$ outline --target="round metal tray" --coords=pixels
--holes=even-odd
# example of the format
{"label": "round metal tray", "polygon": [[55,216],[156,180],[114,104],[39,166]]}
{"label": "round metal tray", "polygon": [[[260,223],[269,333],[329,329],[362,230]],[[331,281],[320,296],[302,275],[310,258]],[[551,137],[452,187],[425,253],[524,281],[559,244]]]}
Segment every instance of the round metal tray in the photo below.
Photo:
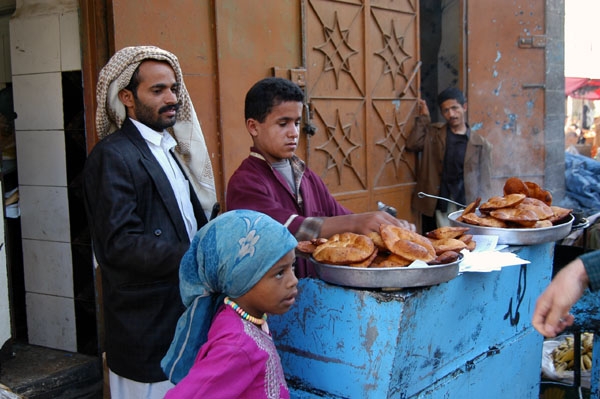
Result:
{"label": "round metal tray", "polygon": [[311,257],[311,260],[314,264],[316,272],[321,279],[329,283],[344,286],[362,288],[404,288],[430,286],[449,281],[458,275],[460,261],[462,261],[463,255],[461,254],[458,260],[451,263],[440,265],[433,265],[413,267],[373,268],[361,268],[346,266],[332,265],[319,263]]}
{"label": "round metal tray", "polygon": [[498,228],[478,226],[458,221],[457,218],[464,212],[461,210],[448,214],[450,226],[468,227],[471,230],[467,233],[477,235],[494,235],[498,236],[498,244],[515,245],[533,245],[542,243],[558,241],[566,237],[571,231],[574,218],[572,215],[563,223],[551,227],[541,228]]}
{"label": "round metal tray", "polygon": [[589,227],[590,225],[590,221],[586,218],[581,218],[576,224],[575,220],[572,225],[572,231],[578,230],[581,229],[585,229]]}

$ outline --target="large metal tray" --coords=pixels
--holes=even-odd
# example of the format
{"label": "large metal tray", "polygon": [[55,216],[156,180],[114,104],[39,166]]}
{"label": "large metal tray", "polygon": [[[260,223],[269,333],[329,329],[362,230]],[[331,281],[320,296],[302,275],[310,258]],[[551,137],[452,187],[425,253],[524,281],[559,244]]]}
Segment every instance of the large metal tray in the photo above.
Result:
{"label": "large metal tray", "polygon": [[399,288],[421,287],[434,285],[449,281],[458,275],[460,261],[463,259],[462,253],[458,260],[451,263],[440,265],[431,265],[419,267],[368,268],[362,268],[324,264],[316,261],[312,256],[310,260],[314,263],[315,269],[319,277],[326,282],[342,286],[361,288]]}
{"label": "large metal tray", "polygon": [[494,235],[498,236],[498,244],[515,245],[532,245],[563,240],[571,231],[574,218],[571,214],[566,221],[560,224],[544,228],[498,228],[478,226],[458,221],[457,218],[461,215],[463,211],[459,210],[448,215],[450,226],[468,227],[471,230],[467,233],[477,235]]}

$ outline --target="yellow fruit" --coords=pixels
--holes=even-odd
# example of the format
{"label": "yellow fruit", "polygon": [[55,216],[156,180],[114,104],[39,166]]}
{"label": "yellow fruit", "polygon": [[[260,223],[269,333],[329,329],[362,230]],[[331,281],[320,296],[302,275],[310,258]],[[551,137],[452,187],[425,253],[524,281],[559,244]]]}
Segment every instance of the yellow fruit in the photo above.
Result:
{"label": "yellow fruit", "polygon": [[582,361],[584,366],[581,368],[587,371],[592,369],[592,364],[591,355],[586,353],[586,354],[582,356]]}
{"label": "yellow fruit", "polygon": [[574,358],[574,351],[572,348],[568,350],[566,350],[560,353],[558,358],[557,359],[558,361],[563,362],[568,362],[573,360]]}
{"label": "yellow fruit", "polygon": [[[554,366],[557,372],[566,371],[572,371],[574,367],[574,340],[573,336],[566,336],[562,342],[552,351],[551,356],[553,360]],[[593,333],[587,332],[583,332],[581,336],[580,366],[582,371],[590,371],[592,367],[593,337]]]}
{"label": "yellow fruit", "polygon": [[582,343],[583,349],[587,352],[591,352],[592,351],[593,343],[593,333],[592,333],[587,332],[582,334]]}

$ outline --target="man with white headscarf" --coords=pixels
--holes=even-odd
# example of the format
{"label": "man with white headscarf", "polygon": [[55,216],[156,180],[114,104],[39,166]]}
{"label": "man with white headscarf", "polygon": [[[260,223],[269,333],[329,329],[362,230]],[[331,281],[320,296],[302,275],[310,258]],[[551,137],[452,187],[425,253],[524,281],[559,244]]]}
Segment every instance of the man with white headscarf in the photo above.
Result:
{"label": "man with white headscarf", "polygon": [[101,274],[106,357],[110,373],[111,398],[161,398],[172,386],[161,369],[160,362],[168,349],[179,317],[184,310],[179,291],[178,272],[181,259],[197,230],[205,224],[216,200],[212,167],[199,123],[182,78],[182,74],[177,58],[172,54],[154,46],[135,46],[119,50],[101,71],[97,88],[96,128],[100,141],[89,155],[84,172],[84,197],[94,250]]}

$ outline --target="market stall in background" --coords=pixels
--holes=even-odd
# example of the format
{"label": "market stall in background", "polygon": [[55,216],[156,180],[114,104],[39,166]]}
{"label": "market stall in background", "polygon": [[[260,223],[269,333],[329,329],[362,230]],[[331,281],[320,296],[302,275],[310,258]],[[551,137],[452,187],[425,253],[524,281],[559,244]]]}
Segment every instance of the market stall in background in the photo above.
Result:
{"label": "market stall in background", "polygon": [[595,0],[581,0],[565,2],[565,12],[564,29],[565,35],[564,58],[565,93],[565,148],[570,148],[570,152],[576,152],[582,155],[593,158],[597,157],[597,147],[600,143],[597,138],[600,128],[600,71],[597,66],[600,62],[600,50],[596,39],[595,28],[597,24],[597,17],[600,7]]}
{"label": "market stall in background", "polygon": [[565,139],[565,149],[571,153],[580,154],[597,160],[600,128],[600,79],[586,78],[578,78],[566,77],[565,82],[566,106]]}

